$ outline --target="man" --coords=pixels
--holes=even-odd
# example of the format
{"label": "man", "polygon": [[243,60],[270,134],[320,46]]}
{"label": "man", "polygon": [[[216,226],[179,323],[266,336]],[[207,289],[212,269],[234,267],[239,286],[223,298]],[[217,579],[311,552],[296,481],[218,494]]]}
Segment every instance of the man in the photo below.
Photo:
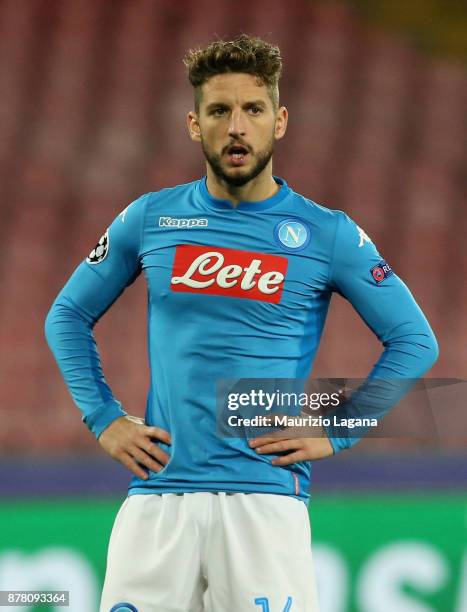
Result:
{"label": "man", "polygon": [[[201,180],[141,196],[118,215],[87,259],[76,270],[55,301],[46,321],[46,337],[83,419],[105,450],[133,473],[128,496],[118,514],[110,540],[101,611],[177,612],[318,611],[313,573],[307,507],[311,463],[352,445],[352,439],[335,435],[316,437],[230,437],[220,435],[216,423],[216,387],[222,379],[307,379],[315,356],[333,290],[347,298],[383,343],[385,349],[369,377],[414,379],[422,375],[437,358],[436,342],[429,325],[404,284],[385,263],[366,234],[343,213],[326,209],[292,191],[285,181],[272,175],[273,146],[286,132],[288,113],[279,103],[280,54],[277,46],[243,35],[232,41],[218,41],[184,58],[195,96],[195,108],[186,118],[191,139],[201,144],[208,174]],[[148,324],[151,377],[145,421],[127,415],[104,380],[91,328],[142,270],[148,283]]]}

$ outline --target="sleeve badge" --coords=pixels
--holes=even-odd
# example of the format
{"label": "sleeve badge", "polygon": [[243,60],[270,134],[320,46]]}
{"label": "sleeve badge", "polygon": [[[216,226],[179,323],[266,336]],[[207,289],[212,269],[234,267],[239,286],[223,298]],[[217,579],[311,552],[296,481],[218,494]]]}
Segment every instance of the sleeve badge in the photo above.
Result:
{"label": "sleeve badge", "polygon": [[382,260],[375,266],[370,270],[371,275],[373,279],[378,285],[382,282],[387,278],[393,274],[392,269],[386,261]]}
{"label": "sleeve badge", "polygon": [[100,263],[105,259],[108,253],[109,247],[109,242],[108,229],[103,236],[99,240],[97,244],[86,259],[86,262],[92,265]]}

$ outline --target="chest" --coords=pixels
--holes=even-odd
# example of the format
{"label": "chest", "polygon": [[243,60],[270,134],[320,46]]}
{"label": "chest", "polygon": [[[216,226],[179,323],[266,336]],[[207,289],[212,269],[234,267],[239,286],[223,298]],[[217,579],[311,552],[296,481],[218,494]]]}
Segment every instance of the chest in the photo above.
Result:
{"label": "chest", "polygon": [[328,260],[319,239],[319,229],[308,223],[291,222],[284,225],[283,215],[261,216],[235,214],[234,210],[219,215],[191,218],[160,216],[145,230],[141,262],[147,280],[150,299],[154,305],[181,305],[185,308],[200,308],[204,299],[222,308],[250,309],[270,304],[280,310],[307,308],[327,292]]}

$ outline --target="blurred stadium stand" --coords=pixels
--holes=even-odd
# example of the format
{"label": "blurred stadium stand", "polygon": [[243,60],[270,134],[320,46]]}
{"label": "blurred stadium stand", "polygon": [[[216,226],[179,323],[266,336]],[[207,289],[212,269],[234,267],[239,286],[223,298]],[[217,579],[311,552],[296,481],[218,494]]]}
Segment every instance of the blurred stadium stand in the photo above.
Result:
{"label": "blurred stadium stand", "polygon": [[[366,229],[392,267],[406,281],[429,318],[440,343],[441,357],[429,376],[463,377],[467,364],[467,261],[461,239],[467,232],[467,210],[465,203],[467,69],[456,59],[424,55],[402,37],[371,26],[344,4],[301,1],[225,1],[217,11],[210,0],[152,0],[0,1],[0,238],[1,242],[0,365],[0,452],[5,454],[91,452],[97,449],[71,402],[43,338],[43,321],[51,302],[73,269],[90,251],[113,218],[139,194],[197,178],[204,173],[202,154],[185,133],[184,114],[192,107],[192,93],[181,62],[185,49],[244,31],[267,37],[281,47],[286,64],[280,93],[291,114],[287,137],[276,146],[275,173],[284,177],[294,189],[327,206],[344,210]],[[95,328],[108,381],[129,412],[143,415],[148,379],[146,358],[145,287],[141,277]],[[334,298],[314,376],[364,377],[380,353],[379,343],[342,298]],[[423,444],[448,449],[465,447],[465,440],[448,432]],[[369,448],[408,446],[414,442],[372,440]],[[467,432],[467,413],[460,416]],[[457,433],[461,424],[452,420],[452,426]]]}

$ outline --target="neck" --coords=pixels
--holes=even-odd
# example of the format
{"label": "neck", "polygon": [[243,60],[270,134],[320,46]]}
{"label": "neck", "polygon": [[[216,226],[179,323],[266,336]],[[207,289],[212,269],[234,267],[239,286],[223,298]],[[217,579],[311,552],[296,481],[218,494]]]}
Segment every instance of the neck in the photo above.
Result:
{"label": "neck", "polygon": [[271,161],[262,172],[256,177],[244,185],[239,187],[230,185],[220,178],[212,171],[211,167],[207,163],[207,187],[210,194],[216,198],[230,201],[235,208],[240,201],[261,201],[270,198],[278,191],[280,187],[274,180],[272,173],[272,165]]}

